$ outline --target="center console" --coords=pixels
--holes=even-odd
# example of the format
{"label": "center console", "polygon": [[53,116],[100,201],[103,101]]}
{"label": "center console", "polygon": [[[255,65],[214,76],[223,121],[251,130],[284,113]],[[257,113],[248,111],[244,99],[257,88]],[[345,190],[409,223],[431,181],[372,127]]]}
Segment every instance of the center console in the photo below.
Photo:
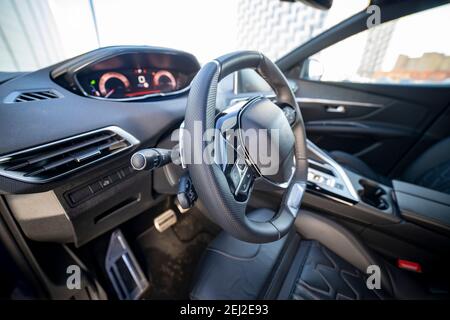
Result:
{"label": "center console", "polygon": [[309,164],[307,190],[309,194],[305,196],[306,205],[321,208],[333,213],[361,222],[369,224],[381,224],[396,223],[400,221],[396,208],[392,194],[392,188],[381,185],[364,177],[345,169],[322,150],[310,141],[307,142]]}
{"label": "center console", "polygon": [[337,220],[364,239],[367,244],[386,256],[395,259],[404,259],[421,262],[422,266],[432,262],[433,268],[442,264],[442,260],[447,257],[450,250],[450,195],[397,180],[392,180],[392,186],[385,185],[344,168],[333,160],[328,154],[308,140],[308,150],[309,168],[307,188],[302,204],[305,209],[310,209],[327,215]]}

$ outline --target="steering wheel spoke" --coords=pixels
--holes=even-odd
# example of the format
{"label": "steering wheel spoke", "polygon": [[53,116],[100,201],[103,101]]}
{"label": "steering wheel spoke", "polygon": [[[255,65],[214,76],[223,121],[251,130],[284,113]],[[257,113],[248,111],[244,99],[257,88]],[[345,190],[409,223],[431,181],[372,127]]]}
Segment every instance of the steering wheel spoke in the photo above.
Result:
{"label": "steering wheel spoke", "polygon": [[250,195],[254,180],[255,180],[255,174],[250,166],[248,166],[246,162],[238,160],[235,164],[231,166],[226,174],[227,178],[229,182],[230,188],[236,200],[241,201],[246,201]]}
{"label": "steering wheel spoke", "polygon": [[221,168],[227,180],[230,191],[233,195],[236,201],[245,202],[249,198],[255,177],[258,175],[252,166],[246,154],[245,149],[241,142],[238,135],[239,129],[238,121],[240,112],[248,101],[248,99],[237,102],[228,107],[216,117],[215,121],[216,137],[215,135],[214,155],[216,164]]}

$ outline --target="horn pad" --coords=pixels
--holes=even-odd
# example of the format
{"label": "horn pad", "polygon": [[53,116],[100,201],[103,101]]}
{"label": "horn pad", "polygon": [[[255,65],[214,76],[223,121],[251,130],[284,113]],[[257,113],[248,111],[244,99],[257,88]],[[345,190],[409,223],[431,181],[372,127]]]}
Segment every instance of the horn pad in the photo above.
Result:
{"label": "horn pad", "polygon": [[243,108],[239,116],[239,123],[241,144],[245,147],[246,155],[257,171],[267,179],[276,184],[281,184],[289,181],[292,174],[295,138],[289,123],[280,107],[267,98],[257,98],[248,102]]}

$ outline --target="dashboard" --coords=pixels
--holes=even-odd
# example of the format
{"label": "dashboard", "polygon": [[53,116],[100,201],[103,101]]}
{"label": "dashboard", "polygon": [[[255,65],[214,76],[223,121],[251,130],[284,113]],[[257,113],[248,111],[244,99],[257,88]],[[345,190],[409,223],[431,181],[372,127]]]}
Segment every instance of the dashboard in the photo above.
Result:
{"label": "dashboard", "polygon": [[[151,147],[172,148],[175,142],[171,140],[171,133],[184,121],[186,104],[191,81],[200,69],[200,64],[192,54],[177,50],[155,47],[118,46],[98,49],[36,71],[22,74],[0,83],[0,197],[5,199],[18,223],[27,237],[31,240],[70,243],[80,246],[101,234],[136,216],[165,199],[165,194],[176,192],[176,178],[173,186],[163,172],[134,172],[129,165],[130,156],[135,149]],[[228,77],[218,89],[218,96],[224,106],[237,97],[233,90],[233,77]]]}
{"label": "dashboard", "polygon": [[114,50],[109,50],[105,53],[100,50],[94,58],[87,54],[81,59],[76,59],[58,68],[51,73],[56,82],[78,94],[97,99],[118,100],[125,101],[140,100],[155,97],[180,94],[187,90],[191,81],[200,68],[198,61],[190,54],[178,50],[150,47],[152,48],[130,48],[124,52],[122,46]]}
{"label": "dashboard", "polygon": [[163,194],[155,192],[154,185],[161,186],[165,181],[155,183],[151,172],[134,172],[129,163],[130,156],[135,149],[158,146],[183,121],[190,83],[201,67],[194,55],[179,50],[147,46],[117,46],[101,48],[35,71],[18,75],[0,83],[0,202],[5,200],[25,235],[31,240],[70,243],[79,246],[147,210],[166,198]]}

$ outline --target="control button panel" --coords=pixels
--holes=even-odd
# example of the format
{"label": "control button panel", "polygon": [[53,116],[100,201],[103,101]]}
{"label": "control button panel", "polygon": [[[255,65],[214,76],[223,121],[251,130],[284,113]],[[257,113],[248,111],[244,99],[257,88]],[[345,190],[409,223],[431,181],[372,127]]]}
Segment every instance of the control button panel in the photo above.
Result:
{"label": "control button panel", "polygon": [[308,174],[307,178],[310,185],[310,189],[328,195],[326,196],[331,196],[348,198],[348,191],[345,185],[340,176],[333,167],[326,164],[321,164],[310,160],[309,163]]}
{"label": "control button panel", "polygon": [[324,173],[309,169],[308,174],[308,181],[313,182],[320,185],[325,185],[331,188],[337,187],[336,186],[336,179],[325,174]]}
{"label": "control button panel", "polygon": [[66,192],[65,197],[69,204],[73,207],[89,199],[98,193],[109,188],[130,176],[130,175],[134,173],[133,167],[129,166],[120,169],[108,175],[106,175],[79,188],[73,191]]}

